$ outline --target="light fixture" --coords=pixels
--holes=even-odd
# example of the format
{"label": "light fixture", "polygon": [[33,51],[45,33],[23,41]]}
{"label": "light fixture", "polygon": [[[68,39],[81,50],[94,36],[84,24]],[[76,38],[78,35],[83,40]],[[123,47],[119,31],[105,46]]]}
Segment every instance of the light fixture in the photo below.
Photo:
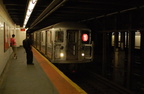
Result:
{"label": "light fixture", "polygon": [[29,19],[29,17],[30,17],[33,10],[38,0],[30,0],[28,6],[25,18],[23,25],[23,27],[24,29]]}

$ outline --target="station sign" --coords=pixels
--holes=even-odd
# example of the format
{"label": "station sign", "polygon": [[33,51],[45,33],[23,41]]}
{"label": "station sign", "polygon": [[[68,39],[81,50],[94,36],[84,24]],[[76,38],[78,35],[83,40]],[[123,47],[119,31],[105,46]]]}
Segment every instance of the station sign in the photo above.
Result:
{"label": "station sign", "polygon": [[25,28],[21,28],[20,32],[21,31],[25,31]]}
{"label": "station sign", "polygon": [[82,41],[86,42],[87,40],[88,42],[88,35],[87,34],[83,34],[82,37]]}

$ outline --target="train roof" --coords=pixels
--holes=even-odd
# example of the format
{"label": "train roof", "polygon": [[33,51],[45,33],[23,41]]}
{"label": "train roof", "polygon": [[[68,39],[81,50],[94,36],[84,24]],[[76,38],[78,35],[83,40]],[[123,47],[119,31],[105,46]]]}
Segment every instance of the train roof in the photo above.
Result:
{"label": "train roof", "polygon": [[55,24],[51,27],[56,28],[89,28],[85,25],[80,23],[72,22],[62,22]]}
{"label": "train roof", "polygon": [[[39,30],[42,30],[56,28],[54,29],[58,28],[60,29],[64,28],[75,29],[79,28],[77,29],[90,29],[85,25],[80,23],[72,22],[62,22],[55,24],[44,28]],[[37,31],[39,31],[38,29]]]}

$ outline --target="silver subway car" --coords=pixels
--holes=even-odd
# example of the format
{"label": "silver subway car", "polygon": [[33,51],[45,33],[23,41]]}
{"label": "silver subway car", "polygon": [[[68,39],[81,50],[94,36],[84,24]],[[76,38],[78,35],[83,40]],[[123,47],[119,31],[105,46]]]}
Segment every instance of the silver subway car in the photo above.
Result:
{"label": "silver subway car", "polygon": [[40,30],[36,31],[31,35],[33,35],[34,47],[38,50],[44,55],[53,63],[84,63],[91,62],[93,59],[93,45],[91,39],[91,30],[85,26],[77,23],[66,22],[62,22],[44,28]]}

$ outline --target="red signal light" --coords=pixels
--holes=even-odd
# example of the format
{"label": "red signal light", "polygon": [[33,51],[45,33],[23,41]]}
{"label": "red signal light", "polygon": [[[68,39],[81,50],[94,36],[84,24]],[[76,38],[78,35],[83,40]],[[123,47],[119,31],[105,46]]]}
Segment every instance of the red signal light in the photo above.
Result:
{"label": "red signal light", "polygon": [[88,39],[88,35],[87,34],[83,34],[82,37],[82,41],[86,42]]}

